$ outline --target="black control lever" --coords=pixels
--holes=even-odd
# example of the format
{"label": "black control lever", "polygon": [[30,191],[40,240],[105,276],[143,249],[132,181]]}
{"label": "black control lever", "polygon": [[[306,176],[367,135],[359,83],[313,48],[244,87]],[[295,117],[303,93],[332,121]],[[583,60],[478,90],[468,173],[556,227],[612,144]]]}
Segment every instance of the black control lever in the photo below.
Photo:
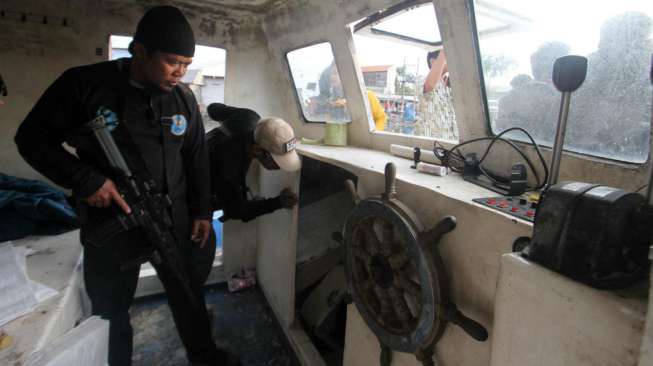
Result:
{"label": "black control lever", "polygon": [[454,303],[440,304],[440,318],[461,327],[469,336],[480,342],[487,340],[488,336],[488,332],[484,326],[460,312]]}
{"label": "black control lever", "polygon": [[575,55],[569,55],[558,58],[555,62],[552,75],[552,79],[555,86],[562,94],[560,109],[555,138],[552,155],[551,166],[547,187],[556,184],[558,179],[560,164],[565,136],[571,93],[576,90],[581,86],[585,79],[587,71],[587,58]]}

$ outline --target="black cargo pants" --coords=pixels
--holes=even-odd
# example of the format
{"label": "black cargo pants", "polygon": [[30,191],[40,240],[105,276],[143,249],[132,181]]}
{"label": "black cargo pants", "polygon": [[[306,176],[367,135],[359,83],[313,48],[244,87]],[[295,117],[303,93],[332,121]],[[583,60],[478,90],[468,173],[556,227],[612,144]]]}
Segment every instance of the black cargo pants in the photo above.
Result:
{"label": "black cargo pants", "polygon": [[[92,313],[110,321],[109,348],[109,366],[131,366],[133,342],[133,332],[130,322],[129,309],[132,303],[138,280],[140,264],[127,269],[121,269],[122,264],[137,256],[139,246],[146,242],[144,233],[139,230],[133,230],[119,235],[106,244],[100,247],[84,243],[84,276],[85,286],[92,305]],[[200,250],[196,244],[186,240],[180,251],[190,274],[191,284],[201,308],[195,309],[178,279],[166,269],[155,265],[158,276],[164,287],[177,330],[186,349],[189,361],[200,363],[214,364],[216,359],[222,358],[223,354],[217,350],[213,340],[204,300],[203,285],[209,274],[215,254],[215,234],[212,232],[204,248]]]}

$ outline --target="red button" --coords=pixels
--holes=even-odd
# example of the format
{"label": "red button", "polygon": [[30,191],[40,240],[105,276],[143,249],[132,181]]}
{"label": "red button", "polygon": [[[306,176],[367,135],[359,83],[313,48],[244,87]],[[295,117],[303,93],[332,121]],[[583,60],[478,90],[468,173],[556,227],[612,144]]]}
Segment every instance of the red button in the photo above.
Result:
{"label": "red button", "polygon": [[500,201],[499,204],[500,207],[504,208],[508,206],[508,202],[506,201]]}
{"label": "red button", "polygon": [[512,207],[511,210],[513,212],[517,212],[521,210],[517,207]]}
{"label": "red button", "polygon": [[535,211],[531,210],[529,210],[526,212],[526,216],[531,217],[535,216]]}
{"label": "red button", "polygon": [[495,205],[496,203],[496,199],[492,198],[491,198],[487,200],[487,204],[491,205]]}

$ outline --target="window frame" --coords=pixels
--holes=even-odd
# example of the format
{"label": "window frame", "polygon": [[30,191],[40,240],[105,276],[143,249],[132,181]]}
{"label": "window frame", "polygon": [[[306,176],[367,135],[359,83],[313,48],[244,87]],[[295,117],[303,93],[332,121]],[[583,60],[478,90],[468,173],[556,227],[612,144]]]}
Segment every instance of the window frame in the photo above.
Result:
{"label": "window frame", "polygon": [[[388,37],[415,43],[425,46],[432,47],[441,47],[443,44],[442,35],[440,32],[440,41],[433,42],[396,33],[376,28],[374,26],[381,23],[383,20],[387,20],[402,13],[429,3],[432,5],[435,11],[435,3],[431,0],[408,0],[392,6],[366,17],[352,27],[352,34],[355,34],[361,30],[363,34],[367,33],[375,36]],[[438,25],[438,31],[440,31],[439,24]]]}
{"label": "window frame", "polygon": [[[347,26],[350,30],[352,36],[362,30],[361,36],[371,36],[374,38],[393,38],[397,40],[410,42],[412,46],[417,47],[423,46],[444,48],[444,38],[441,29],[440,23],[437,19],[437,6],[433,0],[407,0],[384,9],[366,17],[354,24],[351,23]],[[440,41],[433,42],[427,41],[404,35],[373,28],[377,24],[415,8],[427,5],[428,3],[432,6],[436,19],[438,31],[440,35]],[[387,137],[398,138],[396,137],[406,138],[410,140],[436,142],[444,144],[446,146],[454,146],[463,141],[462,130],[460,125],[457,121],[458,142],[454,142],[438,137],[405,134],[397,132],[383,131],[379,131],[372,127],[371,134],[375,134]],[[357,66],[358,70],[361,74],[363,85],[362,93],[365,99],[367,98],[366,94],[367,86],[364,81],[363,71],[359,64]],[[374,126],[375,122],[371,114],[371,105],[367,109],[370,126]],[[454,114],[456,113],[455,106],[455,102],[453,104]],[[355,41],[351,44],[355,49]]]}
{"label": "window frame", "polygon": [[[470,10],[469,14],[471,23],[474,47],[479,74],[479,79],[484,113],[486,122],[485,127],[487,136],[492,137],[499,135],[492,128],[492,123],[490,115],[482,61],[482,57],[480,49],[480,42],[476,19],[476,10],[474,6],[474,0],[466,0],[468,6]],[[567,154],[574,156],[584,160],[602,162],[611,165],[629,168],[640,168],[648,166],[653,156],[653,152],[651,147],[653,143],[653,140],[648,149],[647,158],[641,162],[622,160],[599,155],[596,155],[574,149],[569,149],[563,141],[562,151]],[[527,146],[533,148],[535,147],[531,142],[512,138],[508,134],[501,137],[516,143],[519,146]],[[545,150],[553,150],[554,141],[549,144],[538,144],[539,148]],[[653,133],[653,121],[649,134]]]}
{"label": "window frame", "polygon": [[[327,43],[331,49],[331,54],[332,52],[334,62],[337,69],[337,64],[334,50],[332,42],[325,39],[321,38],[288,50],[283,53],[284,62],[286,66],[289,77],[292,84],[294,97],[299,114],[304,123],[315,124],[325,124],[329,121],[314,121],[307,118],[304,112],[301,101],[297,92],[297,85],[293,75],[291,66],[289,61],[288,54],[292,52],[306,48],[324,43]],[[353,123],[353,119],[347,106],[347,112],[349,115],[349,121],[344,122],[344,124],[348,125]],[[339,68],[338,70],[338,77],[342,80]]]}

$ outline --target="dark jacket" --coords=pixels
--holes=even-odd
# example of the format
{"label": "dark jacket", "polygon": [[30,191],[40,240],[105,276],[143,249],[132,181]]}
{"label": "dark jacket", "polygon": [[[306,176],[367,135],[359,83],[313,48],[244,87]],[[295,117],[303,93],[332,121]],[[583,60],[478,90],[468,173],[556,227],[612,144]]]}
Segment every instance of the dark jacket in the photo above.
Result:
{"label": "dark jacket", "polygon": [[[211,219],[208,157],[203,137],[204,131],[196,100],[186,85],[179,85],[168,93],[131,86],[128,80],[130,59],[123,59],[73,68],[66,71],[49,87],[20,126],[15,138],[19,151],[26,161],[38,171],[61,186],[72,189],[76,198],[80,200],[91,195],[99,189],[107,177],[112,177],[112,173],[100,148],[92,135],[83,126],[96,117],[101,109],[114,111],[120,123],[112,132],[117,144],[132,169],[136,166],[132,162],[145,162],[147,173],[156,181],[160,191],[168,193],[173,202],[171,213],[177,234],[189,238],[190,219]],[[170,118],[174,115],[183,115],[187,122],[187,127],[183,134],[176,135],[172,133]],[[112,216],[116,207],[109,209],[88,208],[89,217]],[[75,149],[77,157],[62,146],[63,141]],[[83,232],[86,225],[82,222]],[[129,143],[130,135],[133,143]]]}
{"label": "dark jacket", "polygon": [[257,217],[274,211],[281,208],[281,202],[279,197],[253,200],[248,197],[249,189],[246,183],[246,177],[251,161],[247,151],[247,146],[253,142],[253,134],[256,123],[261,117],[255,112],[248,109],[220,105],[220,108],[209,108],[209,113],[212,119],[221,122],[221,126],[208,132],[206,137],[209,153],[211,176],[211,182],[212,202],[214,210],[223,210],[224,214],[221,220],[238,219],[247,222]]}
{"label": "dark jacket", "polygon": [[22,179],[0,173],[0,242],[22,238],[29,235],[54,235],[78,228],[77,216],[68,203],[63,193],[42,181]]}

